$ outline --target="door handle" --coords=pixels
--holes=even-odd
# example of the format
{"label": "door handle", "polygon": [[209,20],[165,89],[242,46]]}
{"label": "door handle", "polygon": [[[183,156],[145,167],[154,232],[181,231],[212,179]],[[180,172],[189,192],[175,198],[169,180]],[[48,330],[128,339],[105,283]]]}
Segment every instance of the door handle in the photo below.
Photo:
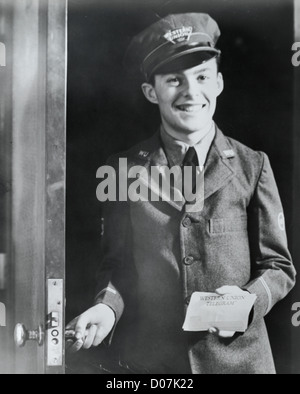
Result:
{"label": "door handle", "polygon": [[72,340],[76,341],[76,337],[75,336],[76,332],[73,330],[66,330],[65,333],[65,339],[68,340]]}
{"label": "door handle", "polygon": [[38,346],[42,346],[44,343],[44,331],[42,326],[40,325],[36,330],[32,330],[32,331],[26,329],[25,325],[20,323],[16,325],[14,333],[14,337],[15,345],[20,348],[24,347],[26,345],[27,341],[36,341],[38,344]]}

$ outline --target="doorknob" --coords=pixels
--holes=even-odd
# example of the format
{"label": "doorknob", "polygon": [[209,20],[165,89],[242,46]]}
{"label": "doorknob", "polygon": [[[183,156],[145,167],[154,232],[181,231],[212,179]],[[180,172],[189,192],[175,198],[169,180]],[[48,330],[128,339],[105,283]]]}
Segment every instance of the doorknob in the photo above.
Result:
{"label": "doorknob", "polygon": [[35,330],[31,331],[27,330],[24,324],[17,324],[15,328],[14,335],[14,340],[17,347],[21,348],[25,346],[27,341],[36,341],[40,347],[41,346],[42,346],[44,342],[44,333],[43,328],[41,325]]}

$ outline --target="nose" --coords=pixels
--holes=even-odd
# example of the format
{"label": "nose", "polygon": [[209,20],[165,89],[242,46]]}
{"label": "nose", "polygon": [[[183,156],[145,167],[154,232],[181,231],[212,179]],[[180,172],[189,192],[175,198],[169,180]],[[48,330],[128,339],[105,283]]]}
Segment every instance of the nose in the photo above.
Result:
{"label": "nose", "polygon": [[193,99],[197,97],[200,97],[202,93],[201,89],[201,85],[196,82],[195,79],[186,79],[183,85],[183,88],[182,93],[185,98],[189,99]]}

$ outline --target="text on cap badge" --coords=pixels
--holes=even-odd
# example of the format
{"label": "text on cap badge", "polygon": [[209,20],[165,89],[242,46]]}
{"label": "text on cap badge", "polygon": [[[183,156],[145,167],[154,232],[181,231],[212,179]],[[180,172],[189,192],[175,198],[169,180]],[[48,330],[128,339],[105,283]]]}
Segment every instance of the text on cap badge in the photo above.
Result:
{"label": "text on cap badge", "polygon": [[191,27],[183,27],[178,29],[172,30],[166,33],[164,36],[165,39],[174,44],[182,42],[187,41],[189,40],[193,32],[193,28]]}

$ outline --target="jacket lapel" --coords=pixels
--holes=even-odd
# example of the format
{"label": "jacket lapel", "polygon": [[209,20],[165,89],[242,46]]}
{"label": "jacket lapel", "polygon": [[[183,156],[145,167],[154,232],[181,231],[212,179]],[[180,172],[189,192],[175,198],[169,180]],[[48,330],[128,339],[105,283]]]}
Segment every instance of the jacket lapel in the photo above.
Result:
{"label": "jacket lapel", "polygon": [[232,147],[221,131],[217,127],[217,131],[215,139],[210,150],[205,168],[204,179],[205,194],[204,195],[205,200],[218,191],[226,186],[231,180],[235,175],[235,171],[232,165],[231,160],[235,159],[235,153],[232,149]]}
{"label": "jacket lapel", "polygon": [[[141,144],[134,154],[134,161],[135,165],[142,165],[147,171],[140,174],[139,181],[146,185],[156,196],[158,196],[173,207],[179,211],[183,210],[185,204],[185,200],[181,193],[177,189],[171,188],[171,194],[177,196],[176,200],[179,201],[172,200],[166,195],[162,189],[159,184],[157,184],[151,175],[151,167],[156,167],[158,170],[162,167],[169,167],[169,163],[162,145],[159,133],[158,131],[151,139]],[[163,175],[163,171],[159,171]]]}

